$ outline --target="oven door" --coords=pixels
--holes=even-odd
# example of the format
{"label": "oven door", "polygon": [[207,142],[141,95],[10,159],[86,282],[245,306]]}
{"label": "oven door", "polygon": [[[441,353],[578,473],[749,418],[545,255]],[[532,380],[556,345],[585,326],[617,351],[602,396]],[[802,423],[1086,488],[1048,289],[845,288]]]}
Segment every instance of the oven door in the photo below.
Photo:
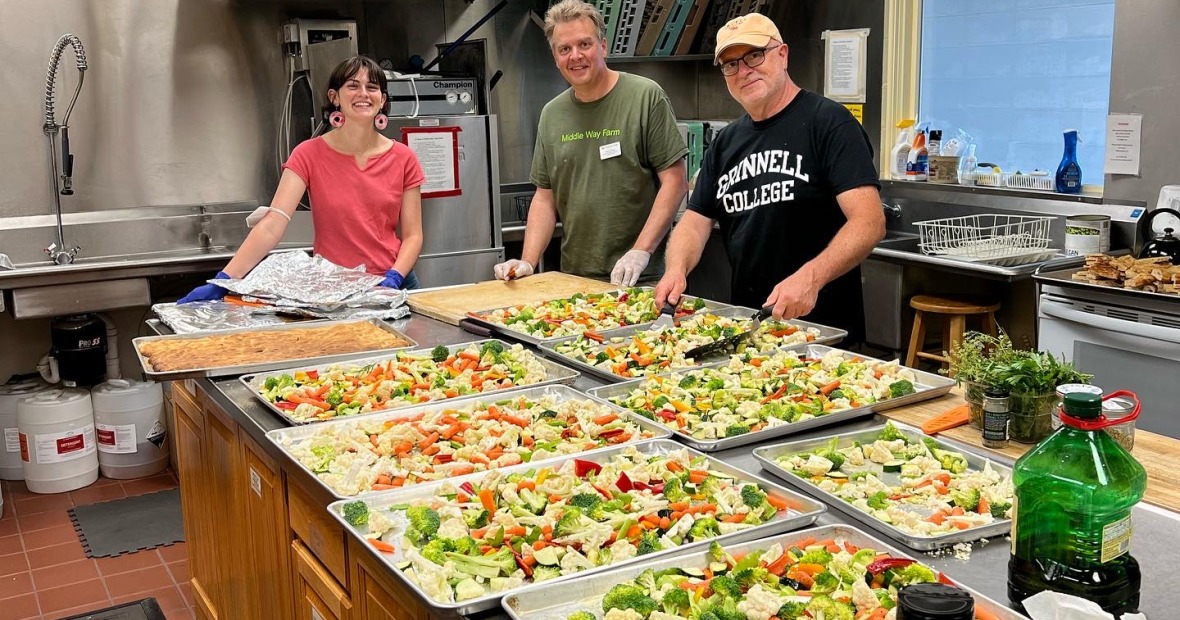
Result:
{"label": "oven door", "polygon": [[[1152,313],[1042,293],[1039,302],[1039,349],[1066,356],[1080,370],[1094,375],[1093,383],[1108,392],[1124,388],[1136,392],[1143,405],[1143,411],[1137,423],[1138,428],[1180,439],[1180,343],[1180,320]],[[1175,326],[1160,325],[1168,322]]]}

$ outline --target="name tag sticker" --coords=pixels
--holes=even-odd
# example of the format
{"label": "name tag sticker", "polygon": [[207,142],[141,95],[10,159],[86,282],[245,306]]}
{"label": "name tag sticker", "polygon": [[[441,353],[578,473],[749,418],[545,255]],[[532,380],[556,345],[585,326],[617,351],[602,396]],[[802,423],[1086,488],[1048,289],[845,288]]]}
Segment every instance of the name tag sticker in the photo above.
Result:
{"label": "name tag sticker", "polygon": [[600,159],[604,160],[620,156],[621,154],[621,142],[615,142],[609,144],[603,145],[599,147],[600,153]]}

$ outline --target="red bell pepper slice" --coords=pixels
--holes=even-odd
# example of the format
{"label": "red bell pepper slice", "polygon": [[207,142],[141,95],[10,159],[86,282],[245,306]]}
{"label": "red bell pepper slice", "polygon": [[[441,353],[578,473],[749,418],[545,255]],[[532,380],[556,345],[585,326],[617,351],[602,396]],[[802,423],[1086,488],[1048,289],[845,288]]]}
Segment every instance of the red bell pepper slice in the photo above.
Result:
{"label": "red bell pepper slice", "polygon": [[575,473],[577,477],[582,478],[591,473],[597,473],[601,471],[602,467],[600,464],[579,459],[574,459],[575,469]]}
{"label": "red bell pepper slice", "polygon": [[312,380],[318,380],[319,376],[318,371],[314,370],[311,370],[306,372],[307,376]]}
{"label": "red bell pepper slice", "polygon": [[474,488],[470,482],[465,482],[460,485],[460,489],[469,496],[474,496],[477,494]]}

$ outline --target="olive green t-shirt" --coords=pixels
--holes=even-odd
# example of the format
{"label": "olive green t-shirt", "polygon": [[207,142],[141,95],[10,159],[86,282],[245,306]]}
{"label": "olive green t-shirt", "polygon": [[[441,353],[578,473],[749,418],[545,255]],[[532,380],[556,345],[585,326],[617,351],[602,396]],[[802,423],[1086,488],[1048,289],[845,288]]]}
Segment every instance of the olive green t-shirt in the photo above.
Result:
{"label": "olive green t-shirt", "polygon": [[[678,131],[672,107],[660,85],[647,78],[620,72],[618,82],[607,95],[593,102],[576,101],[571,87],[550,101],[541,112],[530,180],[539,188],[552,190],[563,231],[561,250],[562,271],[597,278],[608,278],[616,261],[633,246],[650,213],[658,188],[658,173],[687,155],[687,148]],[[659,273],[663,264],[661,243],[644,274]]]}

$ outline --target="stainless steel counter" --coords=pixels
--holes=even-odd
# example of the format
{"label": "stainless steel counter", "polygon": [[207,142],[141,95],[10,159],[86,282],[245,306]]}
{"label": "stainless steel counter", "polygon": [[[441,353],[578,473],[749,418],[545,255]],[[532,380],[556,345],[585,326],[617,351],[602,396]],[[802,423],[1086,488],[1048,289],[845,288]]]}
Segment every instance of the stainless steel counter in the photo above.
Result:
{"label": "stainless steel counter", "polygon": [[[1180,608],[1180,574],[1175,569],[1176,549],[1180,541],[1180,515],[1142,504],[1134,509],[1134,536],[1131,550],[1141,565],[1144,578],[1142,592],[1142,610],[1153,620],[1170,617],[1171,611]],[[975,543],[969,560],[957,560],[953,556],[933,557],[925,554],[915,555],[925,562],[998,601],[1006,602],[1006,568],[1008,557],[1007,537],[998,537],[986,543]],[[236,378],[201,381],[201,386],[214,401],[232,415],[239,424],[295,477],[307,475],[265,438],[266,431],[287,426],[284,422],[259,404]],[[417,315],[393,324],[423,346],[456,343],[480,338],[449,325]],[[716,453],[719,459],[757,474],[761,469],[750,453],[758,444]],[[879,418],[805,434],[798,437],[819,436],[850,430],[880,422]],[[838,511],[831,510],[821,516],[817,524],[856,523]],[[585,389],[602,385],[598,380],[583,376],[574,387]],[[318,486],[307,480],[302,487],[324,494],[318,499],[326,504],[331,499]],[[507,619],[503,613],[491,612],[478,616],[478,620]]]}

